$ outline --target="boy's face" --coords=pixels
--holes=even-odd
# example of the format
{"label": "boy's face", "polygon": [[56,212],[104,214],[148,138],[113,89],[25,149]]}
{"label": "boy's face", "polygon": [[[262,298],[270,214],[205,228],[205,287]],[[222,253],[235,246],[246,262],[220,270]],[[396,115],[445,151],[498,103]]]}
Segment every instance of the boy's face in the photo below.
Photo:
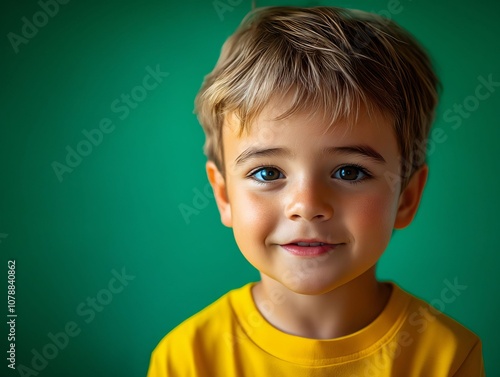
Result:
{"label": "boy's face", "polygon": [[233,229],[237,244],[248,261],[263,274],[277,281],[296,293],[313,294],[325,293],[360,276],[374,266],[388,245],[393,229],[407,226],[415,214],[427,175],[426,165],[416,173],[403,193],[387,178],[386,173],[399,174],[400,164],[398,145],[390,120],[375,112],[370,115],[362,107],[356,123],[339,122],[326,132],[327,122],[320,113],[314,116],[299,115],[280,121],[271,120],[286,108],[276,102],[266,108],[251,126],[249,132],[238,137],[239,126],[235,117],[229,117],[223,130],[224,160],[226,173],[224,178],[212,162],[207,162],[207,173],[212,184],[223,223]]}

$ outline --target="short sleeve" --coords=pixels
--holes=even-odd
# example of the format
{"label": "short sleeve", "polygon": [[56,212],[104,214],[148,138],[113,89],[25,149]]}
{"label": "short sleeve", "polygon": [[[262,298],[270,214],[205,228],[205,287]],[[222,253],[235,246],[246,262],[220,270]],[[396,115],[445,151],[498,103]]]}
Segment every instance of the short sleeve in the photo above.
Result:
{"label": "short sleeve", "polygon": [[150,363],[148,368],[147,377],[167,377],[166,360],[165,358],[160,357],[160,356],[156,350],[154,350],[151,355]]}
{"label": "short sleeve", "polygon": [[485,377],[484,364],[482,354],[482,346],[479,340],[478,341],[471,350],[457,371],[453,375],[453,377]]}

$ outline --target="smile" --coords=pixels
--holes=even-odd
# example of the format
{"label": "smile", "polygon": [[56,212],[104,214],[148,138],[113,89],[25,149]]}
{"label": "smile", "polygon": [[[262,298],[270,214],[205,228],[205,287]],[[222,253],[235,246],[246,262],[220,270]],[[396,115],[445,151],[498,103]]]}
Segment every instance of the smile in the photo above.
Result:
{"label": "smile", "polygon": [[279,245],[287,252],[295,256],[306,257],[315,257],[329,252],[335,249],[340,244],[331,244],[320,242],[305,242],[301,241],[285,244]]}

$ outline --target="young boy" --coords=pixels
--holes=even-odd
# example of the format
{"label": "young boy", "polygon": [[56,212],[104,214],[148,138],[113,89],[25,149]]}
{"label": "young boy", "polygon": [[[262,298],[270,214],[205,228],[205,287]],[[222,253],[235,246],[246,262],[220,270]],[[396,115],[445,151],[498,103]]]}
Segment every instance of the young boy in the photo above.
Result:
{"label": "young boy", "polygon": [[148,376],[273,376],[433,376],[484,376],[480,339],[475,334],[391,282],[378,282],[375,275],[376,263],[388,245],[393,230],[408,227],[416,213],[428,173],[425,157],[425,145],[436,107],[438,82],[426,53],[409,34],[390,21],[366,12],[326,7],[307,8],[271,7],[253,10],[224,45],[215,69],[208,75],[196,99],[196,111],[206,134],[207,172],[224,226],[232,227],[237,244],[248,261],[260,271],[261,280],[231,291],[174,329],[159,343],[152,355]]}

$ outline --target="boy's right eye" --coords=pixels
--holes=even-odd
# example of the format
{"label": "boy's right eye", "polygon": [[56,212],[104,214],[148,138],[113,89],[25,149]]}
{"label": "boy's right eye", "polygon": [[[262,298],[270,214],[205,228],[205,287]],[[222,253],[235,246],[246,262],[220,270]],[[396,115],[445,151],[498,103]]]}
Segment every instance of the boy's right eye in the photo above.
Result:
{"label": "boy's right eye", "polygon": [[257,181],[264,182],[274,181],[281,178],[284,178],[284,176],[277,168],[271,167],[263,167],[251,173],[250,176],[257,180]]}

